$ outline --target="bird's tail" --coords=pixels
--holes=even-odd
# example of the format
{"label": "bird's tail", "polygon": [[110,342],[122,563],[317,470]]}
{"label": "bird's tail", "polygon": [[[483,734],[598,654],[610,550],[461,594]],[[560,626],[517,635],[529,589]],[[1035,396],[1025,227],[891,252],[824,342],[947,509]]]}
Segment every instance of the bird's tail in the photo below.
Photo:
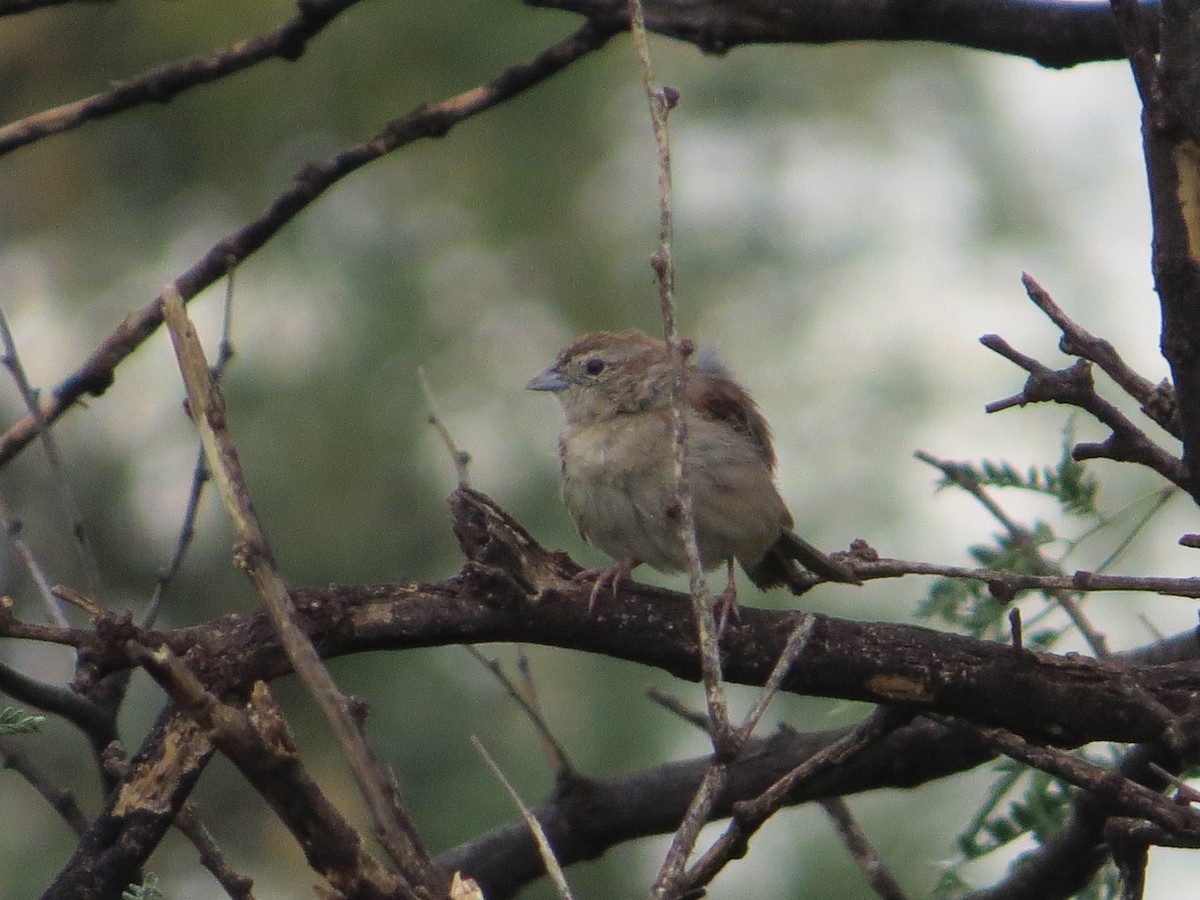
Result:
{"label": "bird's tail", "polygon": [[[794,594],[802,594],[821,580],[855,584],[862,584],[849,565],[828,555],[790,531],[784,531],[755,567],[744,566],[748,575],[755,585],[763,589],[786,585]],[[807,571],[801,571],[797,563]]]}

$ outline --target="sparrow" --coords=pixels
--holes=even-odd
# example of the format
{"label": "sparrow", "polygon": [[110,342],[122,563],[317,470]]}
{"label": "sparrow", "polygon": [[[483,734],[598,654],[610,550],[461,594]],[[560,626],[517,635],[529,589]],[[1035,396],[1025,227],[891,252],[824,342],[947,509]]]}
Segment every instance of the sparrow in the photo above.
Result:
{"label": "sparrow", "polygon": [[[566,416],[559,442],[562,498],[582,537],[616,561],[612,569],[584,571],[597,577],[590,603],[610,578],[613,589],[641,563],[668,574],[689,569],[680,530],[674,466],[673,388],[676,366],[667,343],[637,331],[589,333],[566,346],[552,365],[528,381],[528,390],[553,392]],[[729,573],[722,610],[735,609],[734,561],[740,563],[752,582],[762,590],[784,585],[798,595],[821,579],[860,584],[849,566],[825,554],[793,533],[793,520],[774,483],[775,455],[768,425],[751,397],[707,347],[688,362],[686,385],[687,464],[700,562],[706,571],[725,564]]]}

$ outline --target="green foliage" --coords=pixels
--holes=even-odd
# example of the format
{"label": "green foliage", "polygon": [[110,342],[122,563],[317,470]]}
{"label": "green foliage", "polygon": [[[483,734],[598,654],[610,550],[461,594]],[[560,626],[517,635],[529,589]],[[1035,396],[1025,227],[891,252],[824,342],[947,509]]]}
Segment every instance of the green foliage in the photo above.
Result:
{"label": "green foliage", "polygon": [[[1098,481],[1069,453],[1073,440],[1069,424],[1064,431],[1063,454],[1055,465],[1020,469],[1007,462],[984,461],[978,464],[934,462],[944,475],[938,488],[954,487],[974,497],[1004,528],[987,543],[969,547],[969,553],[980,568],[1013,574],[1058,575],[1069,569],[1065,561],[1090,537],[1113,527],[1118,518],[1104,515],[1098,507]],[[1016,841],[1031,841],[1040,846],[1061,829],[1070,816],[1075,790],[1057,778],[1008,759],[995,765],[996,781],[958,838],[959,859],[948,864],[934,891],[936,898],[959,897],[972,889],[963,876],[965,866],[994,852],[1011,849]],[[1030,590],[1011,597],[984,581],[944,578],[936,579],[918,609],[919,615],[948,623],[979,639],[1007,639],[1009,627],[1007,616],[1016,601],[1022,599],[1023,641],[1028,648],[1047,649],[1075,628],[1074,621],[1060,613],[1061,592]],[[1055,524],[1040,519],[1024,522],[1013,519],[996,500],[992,492],[1012,489],[1035,492],[1056,501],[1063,522]],[[1152,496],[1147,507],[1094,570],[1101,571],[1111,564],[1174,493],[1166,488]],[[1120,873],[1109,863],[1078,897],[1103,900],[1120,896]],[[1059,530],[1082,519],[1087,524],[1080,534],[1064,538]],[[1071,593],[1078,606],[1084,595]]]}
{"label": "green foliage", "polygon": [[38,731],[45,721],[45,717],[37,715],[26,715],[23,710],[10,706],[5,706],[0,711],[0,735],[26,734]]}
{"label": "green foliage", "polygon": [[[957,897],[970,891],[970,886],[962,875],[963,867],[970,862],[1007,847],[1028,836],[1041,845],[1061,829],[1070,813],[1075,791],[1057,778],[1010,760],[1005,760],[994,765],[998,777],[975,817],[960,836],[958,842],[960,858],[949,864],[936,885],[934,895],[941,900]],[[1089,900],[1109,900],[1120,895],[1119,872],[1109,863],[1077,897]],[[1014,865],[1020,865],[1023,855],[1014,860]]]}
{"label": "green foliage", "polygon": [[1061,456],[1056,465],[1039,467],[1031,466],[1023,473],[1007,461],[982,460],[978,465],[970,463],[954,463],[938,487],[959,486],[974,492],[988,487],[1022,489],[1045,495],[1057,501],[1064,513],[1080,517],[1101,518],[1096,504],[1100,486],[1098,480],[1086,470],[1085,465],[1072,457],[1071,449],[1074,442],[1073,430],[1069,422],[1064,430]]}
{"label": "green foliage", "polygon": [[[1089,519],[1095,528],[1108,523],[1097,507],[1099,483],[1071,454],[1073,434],[1069,423],[1064,430],[1061,456],[1055,465],[1031,466],[1022,471],[1007,461],[937,463],[943,474],[938,490],[953,486],[974,496],[1006,529],[994,535],[990,544],[976,544],[967,550],[980,568],[1015,574],[1054,575],[1063,573],[1062,560],[1044,551],[1062,540],[1055,526],[1039,518],[1028,524],[1014,522],[988,493],[988,489],[1015,489],[1034,492],[1055,500],[1064,517]],[[1007,631],[1006,615],[1014,598],[995,598],[985,582],[936,579],[917,611],[919,617],[940,619],[978,638],[998,638]],[[1040,647],[1050,647],[1067,629],[1032,629],[1039,619],[1038,615],[1026,620],[1025,642]],[[1077,546],[1077,540],[1064,542],[1064,556]]]}
{"label": "green foliage", "polygon": [[158,886],[158,877],[152,873],[147,873],[140,884],[132,884],[122,892],[122,900],[161,900],[164,896]]}
{"label": "green foliage", "polygon": [[[959,849],[965,860],[974,860],[993,852],[1026,835],[1030,835],[1041,843],[1060,828],[1068,812],[1072,798],[1064,784],[1056,778],[1008,759],[996,765],[1000,776],[970,827],[959,838]],[[1027,785],[1023,796],[1010,802],[1006,809],[1000,805],[1022,781]]]}

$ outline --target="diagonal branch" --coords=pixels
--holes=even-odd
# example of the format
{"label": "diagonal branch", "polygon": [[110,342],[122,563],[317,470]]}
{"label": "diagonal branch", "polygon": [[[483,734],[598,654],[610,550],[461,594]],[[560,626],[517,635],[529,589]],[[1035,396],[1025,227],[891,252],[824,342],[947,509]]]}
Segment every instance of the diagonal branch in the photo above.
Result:
{"label": "diagonal branch", "polygon": [[349,761],[351,770],[371,814],[377,835],[417,894],[435,896],[442,885],[402,804],[394,778],[368,745],[349,699],[340,692],[299,621],[287,587],[279,573],[252,504],[236,450],[229,437],[224,402],[179,294],[168,288],[164,301],[164,313],[187,391],[189,411],[198,427],[209,467],[233,526],[236,540],[235,557],[258,590],[290,662],[330,724]]}
{"label": "diagonal branch", "polygon": [[1079,408],[1087,412],[1111,430],[1109,438],[1101,444],[1079,444],[1072,450],[1074,459],[1101,458],[1138,463],[1154,470],[1170,482],[1188,488],[1190,476],[1182,461],[1157,445],[1113,404],[1095,392],[1090,363],[1081,358],[1068,368],[1053,370],[1031,357],[1016,350],[998,335],[988,334],[979,339],[982,344],[1027,371],[1029,376],[1021,392],[1008,398],[990,403],[986,408],[989,413],[1036,402],[1053,402]]}
{"label": "diagonal branch", "polygon": [[[308,41],[340,14],[360,0],[305,0],[298,4],[298,14],[274,31],[245,40],[208,57],[194,57],[159,67],[117,84],[110,90],[28,116],[0,128],[0,156],[45,137],[77,128],[89,122],[119,113],[136,106],[153,102],[164,103],[188,89],[217,80],[272,58],[295,61],[304,53]],[[0,6],[0,16],[13,12],[14,0],[5,0]]]}
{"label": "diagonal branch", "polygon": [[[363,166],[416,141],[445,135],[457,124],[494,107],[541,83],[577,60],[604,45],[619,27],[589,22],[527,62],[510,67],[493,80],[437,104],[421,107],[387,124],[378,134],[321,162],[308,164],[294,175],[291,185],[277,196],[265,212],[213,245],[202,257],[174,280],[173,286],[186,302],[256,251],[335,183]],[[162,324],[161,296],[128,317],[94,349],[91,355],[40,402],[41,418],[53,423],[86,395],[101,396],[111,384],[117,367]],[[37,423],[32,415],[25,415],[0,436],[0,468],[13,459],[37,434]]]}

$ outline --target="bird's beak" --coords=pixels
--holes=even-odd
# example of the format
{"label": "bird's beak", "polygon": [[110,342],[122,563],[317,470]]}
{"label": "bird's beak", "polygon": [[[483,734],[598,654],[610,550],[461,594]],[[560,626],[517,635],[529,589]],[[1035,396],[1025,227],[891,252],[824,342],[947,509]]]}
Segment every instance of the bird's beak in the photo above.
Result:
{"label": "bird's beak", "polygon": [[555,364],[532,378],[526,385],[527,390],[558,392],[565,390],[569,385],[568,381],[563,377]]}

